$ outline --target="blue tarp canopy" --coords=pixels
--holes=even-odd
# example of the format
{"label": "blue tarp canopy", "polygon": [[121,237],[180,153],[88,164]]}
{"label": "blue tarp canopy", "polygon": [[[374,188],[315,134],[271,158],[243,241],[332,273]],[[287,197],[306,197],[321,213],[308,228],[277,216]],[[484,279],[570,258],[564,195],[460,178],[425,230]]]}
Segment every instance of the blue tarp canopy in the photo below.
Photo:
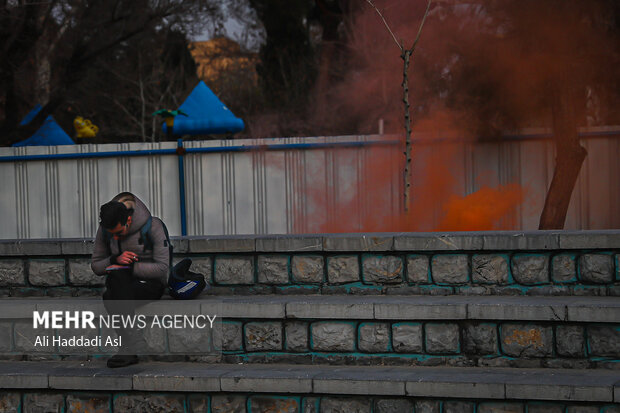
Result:
{"label": "blue tarp canopy", "polygon": [[[16,143],[12,145],[13,147],[32,146],[45,146],[68,145],[74,145],[74,142],[56,122],[50,114],[46,119],[38,130],[30,137],[22,141]],[[33,110],[26,115],[20,123],[21,126],[28,124],[37,114],[42,108],[38,103]]]}
{"label": "blue tarp canopy", "polygon": [[[245,126],[243,120],[235,116],[216,96],[203,81],[200,81],[183,103],[178,109],[187,114],[187,117],[181,115],[174,118],[173,134],[177,135],[192,135],[226,133],[234,133],[243,130]],[[167,131],[166,125],[164,124],[164,131]]]}

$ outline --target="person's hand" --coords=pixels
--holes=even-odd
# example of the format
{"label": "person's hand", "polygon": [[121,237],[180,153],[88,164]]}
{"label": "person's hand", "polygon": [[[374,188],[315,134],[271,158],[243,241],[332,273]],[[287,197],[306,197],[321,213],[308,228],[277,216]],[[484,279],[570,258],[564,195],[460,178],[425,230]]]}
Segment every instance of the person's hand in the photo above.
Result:
{"label": "person's hand", "polygon": [[129,265],[137,261],[138,261],[138,256],[137,254],[130,251],[124,251],[122,254],[117,257],[116,262],[120,264],[127,265]]}

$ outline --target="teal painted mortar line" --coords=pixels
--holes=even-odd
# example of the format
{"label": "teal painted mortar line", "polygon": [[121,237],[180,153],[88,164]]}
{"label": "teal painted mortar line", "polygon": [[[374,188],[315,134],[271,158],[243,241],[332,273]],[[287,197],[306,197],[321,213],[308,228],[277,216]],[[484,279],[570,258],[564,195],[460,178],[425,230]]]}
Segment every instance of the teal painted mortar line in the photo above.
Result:
{"label": "teal painted mortar line", "polygon": [[[289,356],[310,356],[314,359],[324,359],[332,357],[352,357],[362,359],[376,358],[397,359],[403,359],[420,361],[452,359],[453,360],[462,359],[467,355],[459,354],[422,354],[400,353],[378,353],[350,352],[319,352],[315,351],[301,352],[276,352],[272,351],[258,352],[226,351],[222,351],[223,355],[237,356],[246,362],[253,357],[260,356],[268,357]],[[499,359],[512,361],[535,360],[545,361],[546,360],[556,360],[554,356],[535,358],[520,358],[503,355],[499,356],[494,354],[492,355],[473,356],[478,359],[490,360]],[[620,363],[620,359],[601,357],[579,358],[568,358],[566,357],[561,359],[563,360]]]}

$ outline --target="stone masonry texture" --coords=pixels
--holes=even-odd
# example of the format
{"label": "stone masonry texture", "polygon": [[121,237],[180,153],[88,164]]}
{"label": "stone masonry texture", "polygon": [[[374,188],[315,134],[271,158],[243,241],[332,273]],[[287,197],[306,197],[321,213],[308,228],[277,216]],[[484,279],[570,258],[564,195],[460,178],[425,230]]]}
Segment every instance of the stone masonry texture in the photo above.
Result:
{"label": "stone masonry texture", "polygon": [[407,280],[411,283],[422,284],[426,284],[430,283],[430,272],[429,274],[430,267],[429,260],[428,256],[424,255],[409,255],[407,258]]}
{"label": "stone masonry texture", "polygon": [[423,329],[422,324],[416,323],[398,323],[393,325],[392,326],[392,342],[394,351],[406,353],[423,353]]}
{"label": "stone masonry texture", "polygon": [[140,394],[128,394],[126,395],[120,395],[114,399],[113,404],[114,412],[118,411],[121,412],[144,413],[160,412],[163,413],[184,413],[184,405],[183,396],[179,395]]}
{"label": "stone masonry texture", "polygon": [[191,271],[204,275],[205,279],[210,283],[212,282],[213,270],[213,260],[209,257],[196,257],[192,258]]}
{"label": "stone masonry texture", "polygon": [[251,408],[250,413],[263,413],[267,412],[288,413],[300,413],[300,401],[295,398],[287,398],[263,396],[251,396],[249,402]]}
{"label": "stone masonry texture", "polygon": [[7,352],[12,350],[12,344],[13,338],[11,333],[12,329],[12,321],[4,321],[0,322],[0,331],[5,332],[4,334],[0,334],[0,352]]}
{"label": "stone masonry texture", "polygon": [[127,412],[150,413],[277,413],[357,413],[472,413],[476,412],[495,413],[620,413],[620,406],[611,402],[596,403],[584,402],[568,402],[521,400],[494,400],[418,398],[412,398],[400,396],[350,396],[330,395],[312,396],[301,394],[267,394],[254,393],[246,394],[215,393],[139,392],[83,392],[48,390],[49,391],[0,392],[0,411],[8,413],[62,413],[123,413]]}
{"label": "stone masonry texture", "polygon": [[394,413],[409,412],[413,412],[414,406],[414,402],[404,399],[380,399],[375,401],[373,413]]}
{"label": "stone masonry texture", "polygon": [[525,406],[520,403],[482,403],[478,406],[477,413],[525,413]]}
{"label": "stone masonry texture", "polygon": [[527,413],[564,413],[564,406],[556,404],[544,403],[538,402],[540,403],[528,403],[527,408]]}
{"label": "stone masonry texture", "polygon": [[614,280],[614,269],[613,256],[605,254],[583,254],[579,259],[579,273],[582,281],[588,283],[608,283]]}
{"label": "stone masonry texture", "polygon": [[443,413],[474,413],[475,409],[475,404],[472,402],[450,401],[445,401],[443,404]]}
{"label": "stone masonry texture", "polygon": [[557,254],[552,259],[552,281],[558,283],[569,283],[577,281],[576,272],[575,259],[574,255],[570,254]]}
{"label": "stone masonry texture", "polygon": [[246,413],[246,399],[244,396],[230,395],[216,395],[212,397],[211,404],[211,413]]}
{"label": "stone masonry texture", "polygon": [[253,322],[245,324],[245,333],[246,351],[271,351],[282,350],[283,343],[282,336],[282,324],[279,322]]}
{"label": "stone masonry texture", "polygon": [[55,259],[49,260],[33,259],[28,261],[28,279],[30,284],[38,286],[59,286],[65,284],[65,263],[64,259]]}
{"label": "stone masonry texture", "polygon": [[167,333],[168,335],[168,344],[171,353],[181,354],[188,353],[203,353],[211,351],[211,340],[210,336],[212,331],[211,329],[197,329],[186,328],[184,329],[169,329]]}
{"label": "stone masonry texture", "polygon": [[300,283],[321,283],[324,277],[323,272],[324,270],[323,257],[317,256],[294,256],[291,261],[293,280]]}
{"label": "stone masonry texture", "polygon": [[[193,270],[204,274],[215,286],[209,293],[219,295],[237,293],[243,294],[262,293],[290,294],[301,293],[360,294],[489,295],[539,295],[620,296],[620,274],[619,255],[612,248],[604,249],[602,245],[587,249],[556,250],[544,253],[511,249],[510,244],[498,244],[497,253],[479,253],[473,250],[467,254],[460,254],[422,249],[417,253],[394,255],[387,253],[358,253],[315,252],[309,253],[283,249],[286,253],[247,252],[243,255],[228,254],[217,249],[211,251],[220,255],[207,255],[203,252],[186,253],[193,261]],[[37,296],[99,296],[106,277],[95,276],[90,269],[90,257],[76,257],[82,250],[72,248],[69,241],[66,251],[77,251],[68,255],[50,251],[49,255],[35,253],[35,257],[17,258],[8,254],[15,249],[5,248],[7,259],[0,259],[0,296],[30,297]],[[343,287],[338,284],[360,283],[364,284]],[[63,277],[61,268],[64,260],[66,277]],[[318,286],[305,284],[322,284],[326,282],[331,285]],[[460,265],[463,271],[452,271]]]}
{"label": "stone masonry texture", "polygon": [[77,286],[101,286],[105,285],[105,277],[94,274],[91,268],[91,262],[90,258],[80,258],[78,259],[69,259],[68,266],[68,272],[69,284]]}
{"label": "stone masonry texture", "polygon": [[556,343],[558,355],[568,357],[583,357],[585,353],[585,340],[584,327],[580,326],[567,326],[561,325],[556,327]]}
{"label": "stone masonry texture", "polygon": [[16,413],[20,411],[21,397],[19,393],[11,392],[0,392],[0,411],[7,412]]}
{"label": "stone masonry texture", "polygon": [[196,413],[209,412],[209,396],[205,395],[194,395],[196,394],[188,396],[188,413]]}
{"label": "stone masonry texture", "polygon": [[441,405],[439,401],[427,400],[420,400],[415,402],[415,413],[441,413]]}
{"label": "stone masonry texture", "polygon": [[258,282],[265,284],[285,284],[289,283],[288,263],[290,259],[286,256],[268,256],[260,255],[258,258]]}
{"label": "stone masonry texture", "polygon": [[24,261],[16,259],[2,259],[0,262],[0,286],[14,286],[25,285],[26,281],[25,273],[24,268]]}
{"label": "stone masonry texture", "polygon": [[37,413],[41,412],[50,413],[60,413],[64,411],[64,398],[62,394],[29,393],[24,395],[23,401],[24,407],[22,410],[25,413]]}
{"label": "stone masonry texture", "polygon": [[318,397],[304,397],[302,401],[302,409],[301,413],[319,413],[320,398]]}
{"label": "stone masonry texture", "polygon": [[372,403],[370,399],[338,398],[326,397],[321,399],[320,404],[320,413],[371,413],[372,409]]}
{"label": "stone masonry texture", "polygon": [[566,413],[600,413],[600,409],[598,407],[594,406],[589,406],[573,405],[571,406],[567,406],[566,409]]}
{"label": "stone masonry texture", "polygon": [[587,332],[588,342],[591,356],[613,357],[620,358],[620,325],[615,325],[613,326],[587,326]]}
{"label": "stone masonry texture", "polygon": [[389,350],[390,342],[390,326],[386,323],[364,323],[359,326],[358,341],[358,347],[361,352],[378,353],[386,352]]}
{"label": "stone masonry texture", "polygon": [[397,283],[402,282],[403,264],[401,258],[393,256],[364,256],[362,262],[363,278],[365,282],[376,283],[380,284]]}
{"label": "stone masonry texture", "polygon": [[316,322],[311,325],[311,329],[312,349],[318,351],[355,351],[356,327],[353,323],[339,322]]}
{"label": "stone masonry texture", "polygon": [[227,351],[235,351],[242,350],[243,342],[243,330],[241,322],[223,322],[220,329],[216,329],[213,334],[218,334],[218,332],[221,332],[221,338],[216,338],[215,342],[221,342],[222,350]]}
{"label": "stone masonry texture", "polygon": [[219,284],[250,284],[254,283],[254,261],[252,257],[228,257],[222,256],[215,259],[215,268],[214,281]]}
{"label": "stone masonry texture", "polygon": [[14,349],[26,353],[45,352],[44,348],[34,346],[38,332],[37,330],[33,328],[33,324],[31,320],[27,320],[23,321],[16,321],[13,327],[14,345]]}
{"label": "stone masonry texture", "polygon": [[508,283],[508,265],[507,258],[501,255],[483,254],[478,255],[473,255],[472,260],[472,280],[474,283],[491,284],[497,284],[499,285]]}
{"label": "stone masonry texture", "polygon": [[341,256],[337,257],[331,257],[327,259],[328,265],[327,263],[328,271],[327,269],[328,281],[331,284],[339,284],[360,281],[360,276],[359,265],[357,256]]}
{"label": "stone masonry texture", "polygon": [[501,345],[503,353],[510,356],[519,357],[544,357],[551,356],[553,351],[553,332],[552,327],[532,324],[516,324],[509,323],[501,325]]}
{"label": "stone masonry texture", "polygon": [[292,321],[285,324],[285,331],[286,349],[290,351],[299,352],[308,351],[308,331],[309,327],[307,322],[296,321]]}
{"label": "stone masonry texture", "polygon": [[549,265],[549,257],[546,255],[518,254],[512,257],[512,273],[515,280],[517,283],[525,285],[532,285],[546,283],[549,281],[548,267]]}
{"label": "stone masonry texture", "polygon": [[463,254],[442,254],[433,256],[431,263],[431,271],[433,281],[438,284],[462,284],[468,282],[469,278],[469,273],[468,256]]}
{"label": "stone masonry texture", "polygon": [[459,328],[457,324],[451,323],[429,323],[425,325],[426,347],[426,351],[431,354],[454,353],[458,353],[460,349],[459,336]]}
{"label": "stone masonry texture", "polygon": [[498,348],[497,327],[495,324],[483,323],[467,323],[463,330],[463,349],[466,353],[478,355],[482,355],[497,354]]}
{"label": "stone masonry texture", "polygon": [[67,395],[66,401],[67,413],[82,413],[86,412],[91,413],[110,413],[110,395],[93,394],[91,395]]}

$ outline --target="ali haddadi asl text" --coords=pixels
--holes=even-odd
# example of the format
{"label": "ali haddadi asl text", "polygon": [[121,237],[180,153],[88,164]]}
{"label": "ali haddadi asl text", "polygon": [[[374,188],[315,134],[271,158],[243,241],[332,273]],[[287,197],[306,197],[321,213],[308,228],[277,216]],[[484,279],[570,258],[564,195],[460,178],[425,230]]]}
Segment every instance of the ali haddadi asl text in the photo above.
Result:
{"label": "ali haddadi asl text", "polygon": [[42,335],[36,337],[34,345],[36,347],[48,347],[51,345],[61,347],[122,347],[122,336],[116,337],[107,336],[105,342],[103,341],[101,336],[91,337],[90,338],[82,336],[73,336],[69,338],[64,338],[56,336],[52,336],[50,341],[50,336]]}

